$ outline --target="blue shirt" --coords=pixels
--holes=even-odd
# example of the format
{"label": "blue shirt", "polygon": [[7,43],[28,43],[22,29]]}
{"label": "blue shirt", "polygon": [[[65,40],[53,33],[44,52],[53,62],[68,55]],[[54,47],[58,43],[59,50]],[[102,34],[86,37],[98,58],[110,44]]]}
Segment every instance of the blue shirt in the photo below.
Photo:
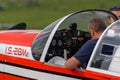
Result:
{"label": "blue shirt", "polygon": [[94,48],[98,40],[99,39],[92,39],[94,40],[89,40],[79,49],[80,50],[76,52],[74,56],[76,59],[80,61],[81,64],[82,62],[82,64],[85,68],[87,64],[91,55]]}

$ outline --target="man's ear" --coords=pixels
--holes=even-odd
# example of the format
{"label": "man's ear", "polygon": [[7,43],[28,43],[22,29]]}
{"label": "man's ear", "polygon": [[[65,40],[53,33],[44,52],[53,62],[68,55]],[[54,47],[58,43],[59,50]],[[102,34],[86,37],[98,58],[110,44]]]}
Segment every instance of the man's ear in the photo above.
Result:
{"label": "man's ear", "polygon": [[91,39],[94,39],[96,35],[96,33],[93,29],[91,32]]}
{"label": "man's ear", "polygon": [[95,33],[94,30],[90,29],[92,30],[90,30],[91,36],[94,36]]}

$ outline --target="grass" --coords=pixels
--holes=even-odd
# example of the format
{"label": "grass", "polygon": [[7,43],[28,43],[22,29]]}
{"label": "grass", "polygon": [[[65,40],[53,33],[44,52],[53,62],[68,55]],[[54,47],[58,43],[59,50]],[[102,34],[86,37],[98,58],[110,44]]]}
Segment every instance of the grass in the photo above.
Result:
{"label": "grass", "polygon": [[[3,3],[6,7],[7,6],[5,10],[4,11],[0,11],[0,23],[3,24],[16,24],[22,22],[26,22],[28,27],[28,29],[42,29],[54,21],[70,13],[81,10],[86,9],[96,8],[99,9],[106,9],[110,6],[117,5],[119,5],[120,1],[120,0],[114,0],[116,1],[108,0],[73,0],[75,1],[71,0],[38,0],[39,2],[40,3],[36,5],[32,4],[29,4],[32,6],[27,6],[28,0],[4,0],[4,3],[3,0],[0,0],[1,5],[3,5]],[[11,2],[12,1],[14,2]]]}

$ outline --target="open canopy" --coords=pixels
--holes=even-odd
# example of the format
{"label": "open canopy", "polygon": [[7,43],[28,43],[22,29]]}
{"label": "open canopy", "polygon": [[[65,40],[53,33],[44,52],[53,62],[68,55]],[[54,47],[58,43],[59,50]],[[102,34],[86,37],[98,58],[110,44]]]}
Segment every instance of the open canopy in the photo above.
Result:
{"label": "open canopy", "polygon": [[[45,59],[46,54],[48,54],[48,50],[50,46],[50,44],[54,45],[56,44],[56,40],[54,40],[52,39],[54,38],[56,39],[56,36],[59,36],[59,32],[57,31],[63,31],[65,32],[62,36],[63,37],[70,33],[67,33],[65,31],[66,30],[75,30],[80,31],[79,33],[75,34],[75,36],[73,37],[79,36],[83,36],[90,37],[90,35],[88,34],[85,35],[82,33],[85,32],[87,33],[88,31],[88,25],[89,21],[93,18],[98,17],[102,18],[106,24],[107,27],[109,24],[108,19],[110,16],[115,20],[117,20],[117,17],[113,14],[107,11],[103,10],[93,9],[89,9],[91,10],[85,10],[76,12],[68,15],[64,17],[57,20],[51,24],[46,27],[46,28],[41,31],[34,41],[32,45],[32,52],[35,59],[38,60],[44,61]],[[63,43],[62,41],[58,41],[58,45],[64,44]],[[67,42],[68,46],[70,45],[68,40]],[[83,32],[81,32],[82,30]],[[68,38],[67,36],[66,38]]]}

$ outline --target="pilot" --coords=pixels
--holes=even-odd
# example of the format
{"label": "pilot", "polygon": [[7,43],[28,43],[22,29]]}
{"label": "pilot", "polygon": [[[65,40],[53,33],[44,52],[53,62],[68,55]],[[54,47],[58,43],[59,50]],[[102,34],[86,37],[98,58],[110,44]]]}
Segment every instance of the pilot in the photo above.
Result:
{"label": "pilot", "polygon": [[[109,11],[116,15],[119,20],[120,18],[120,6],[111,6],[109,9]],[[111,17],[109,17],[109,22],[110,24],[114,22],[114,19]]]}
{"label": "pilot", "polygon": [[95,46],[97,41],[98,41],[98,39],[101,35],[104,30],[106,29],[106,25],[105,24],[101,18],[94,18],[90,20],[89,27],[89,31],[91,35],[91,40],[88,40],[75,54],[65,62],[64,66],[66,67],[64,68],[71,69],[75,69],[81,66],[84,68],[86,68],[88,62],[92,52]]}

